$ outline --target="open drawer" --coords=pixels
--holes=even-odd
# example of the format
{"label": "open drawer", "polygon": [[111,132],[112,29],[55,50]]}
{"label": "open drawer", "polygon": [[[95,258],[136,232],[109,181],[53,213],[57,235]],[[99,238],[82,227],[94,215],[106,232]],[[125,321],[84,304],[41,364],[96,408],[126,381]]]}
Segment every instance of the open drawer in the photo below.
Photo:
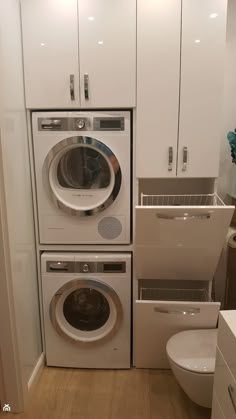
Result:
{"label": "open drawer", "polygon": [[216,194],[206,195],[145,195],[141,194],[141,205],[136,206],[136,237],[135,242],[136,250],[135,265],[137,278],[164,278],[202,280],[212,280],[219,259],[234,210],[234,206],[226,206]]}
{"label": "open drawer", "polygon": [[[196,281],[154,281],[142,280],[139,289],[139,298],[135,303],[135,366],[141,368],[170,368],[166,353],[166,344],[169,338],[180,331],[185,330],[207,328],[215,328],[217,324],[220,303],[210,301],[209,295],[206,282]],[[149,286],[151,282],[153,285]]]}

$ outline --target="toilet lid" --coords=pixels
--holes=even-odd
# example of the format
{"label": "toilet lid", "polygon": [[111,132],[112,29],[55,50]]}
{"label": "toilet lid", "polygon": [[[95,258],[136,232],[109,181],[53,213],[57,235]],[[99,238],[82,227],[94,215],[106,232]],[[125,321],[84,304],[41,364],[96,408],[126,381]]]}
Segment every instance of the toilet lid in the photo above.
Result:
{"label": "toilet lid", "polygon": [[217,329],[208,329],[204,330],[193,330],[181,332],[171,337],[167,343],[167,347],[166,348],[168,356],[178,366],[190,371],[201,373],[214,373],[215,369],[216,348],[217,342]]}

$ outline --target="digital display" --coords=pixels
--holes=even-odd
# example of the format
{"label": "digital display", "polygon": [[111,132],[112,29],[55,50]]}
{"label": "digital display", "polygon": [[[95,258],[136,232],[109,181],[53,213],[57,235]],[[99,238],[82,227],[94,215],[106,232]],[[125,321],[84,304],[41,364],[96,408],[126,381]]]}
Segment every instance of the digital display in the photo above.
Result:
{"label": "digital display", "polygon": [[121,120],[119,119],[101,119],[100,122],[100,128],[103,129],[121,129]]}
{"label": "digital display", "polygon": [[106,272],[124,272],[124,267],[125,269],[124,263],[104,263],[103,271]]}

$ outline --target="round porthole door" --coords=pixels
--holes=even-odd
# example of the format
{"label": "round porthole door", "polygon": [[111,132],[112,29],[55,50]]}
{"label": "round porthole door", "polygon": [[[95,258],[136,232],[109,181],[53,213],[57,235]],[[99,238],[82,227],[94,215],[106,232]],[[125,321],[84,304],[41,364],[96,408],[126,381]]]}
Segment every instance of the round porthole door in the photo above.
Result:
{"label": "round porthole door", "polygon": [[112,151],[103,143],[91,137],[77,136],[63,140],[54,146],[49,152],[45,161],[44,175],[49,187],[50,194],[56,206],[71,215],[80,215],[89,216],[104,210],[114,202],[120,190],[121,184],[121,170],[118,160]]}
{"label": "round porthole door", "polygon": [[88,279],[84,280],[77,279],[69,282],[64,285],[57,291],[52,300],[50,306],[50,315],[53,326],[59,335],[74,344],[95,344],[110,338],[118,331],[122,318],[122,308],[120,300],[115,291],[109,286],[99,281],[91,280]]}

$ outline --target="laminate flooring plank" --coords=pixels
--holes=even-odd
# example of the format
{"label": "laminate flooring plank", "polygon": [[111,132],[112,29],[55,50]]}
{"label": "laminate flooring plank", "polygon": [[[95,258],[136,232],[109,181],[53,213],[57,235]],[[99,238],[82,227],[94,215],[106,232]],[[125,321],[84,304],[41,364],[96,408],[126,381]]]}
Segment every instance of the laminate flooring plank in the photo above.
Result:
{"label": "laminate flooring plank", "polygon": [[210,410],[199,407],[190,401],[181,389],[172,374],[170,370],[149,370],[141,369],[119,370],[87,370],[56,368],[45,368],[39,381],[33,391],[25,413],[16,415],[9,413],[0,413],[1,419],[119,419],[210,419]]}

